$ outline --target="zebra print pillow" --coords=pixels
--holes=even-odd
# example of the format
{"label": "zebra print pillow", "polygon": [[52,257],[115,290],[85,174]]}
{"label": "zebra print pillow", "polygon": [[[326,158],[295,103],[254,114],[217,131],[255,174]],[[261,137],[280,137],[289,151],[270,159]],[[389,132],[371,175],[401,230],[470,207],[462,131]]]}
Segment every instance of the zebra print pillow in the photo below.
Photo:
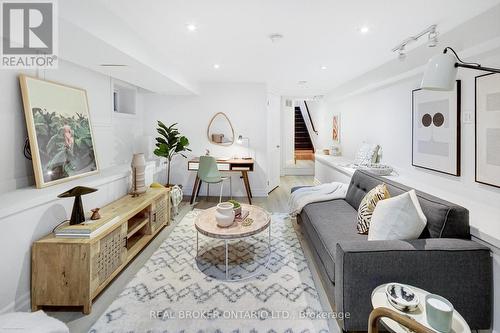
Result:
{"label": "zebra print pillow", "polygon": [[373,212],[378,202],[378,201],[386,199],[390,197],[386,184],[380,184],[368,192],[362,200],[358,209],[358,214],[357,218],[358,222],[357,225],[357,229],[359,234],[366,234],[368,233]]}

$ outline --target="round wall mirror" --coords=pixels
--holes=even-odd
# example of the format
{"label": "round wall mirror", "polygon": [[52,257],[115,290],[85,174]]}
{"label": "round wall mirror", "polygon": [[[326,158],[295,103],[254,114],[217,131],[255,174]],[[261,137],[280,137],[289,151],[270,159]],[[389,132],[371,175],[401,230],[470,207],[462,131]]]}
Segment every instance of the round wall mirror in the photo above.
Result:
{"label": "round wall mirror", "polygon": [[234,136],[234,130],[230,121],[226,114],[219,112],[214,115],[211,120],[208,126],[207,132],[208,140],[213,144],[229,146],[233,144],[235,139]]}

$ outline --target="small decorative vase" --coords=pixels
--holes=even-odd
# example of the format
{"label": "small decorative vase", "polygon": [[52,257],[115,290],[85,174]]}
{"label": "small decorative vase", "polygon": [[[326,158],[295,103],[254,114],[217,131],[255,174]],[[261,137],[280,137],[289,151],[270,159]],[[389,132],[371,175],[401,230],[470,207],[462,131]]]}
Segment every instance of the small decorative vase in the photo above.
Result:
{"label": "small decorative vase", "polygon": [[228,227],[232,225],[234,221],[235,215],[234,210],[234,206],[232,203],[228,202],[224,202],[219,204],[218,203],[215,213],[215,218],[219,227]]}
{"label": "small decorative vase", "polygon": [[139,153],[133,155],[131,166],[132,170],[132,194],[136,196],[140,194],[145,193],[147,189],[145,185],[145,173],[146,163],[145,158],[143,153]]}

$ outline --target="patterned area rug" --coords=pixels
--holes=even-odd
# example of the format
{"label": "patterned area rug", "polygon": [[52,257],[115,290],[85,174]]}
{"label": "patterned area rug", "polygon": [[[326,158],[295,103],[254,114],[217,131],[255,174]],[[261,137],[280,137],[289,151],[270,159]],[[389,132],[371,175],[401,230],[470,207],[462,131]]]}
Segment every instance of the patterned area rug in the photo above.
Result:
{"label": "patterned area rug", "polygon": [[283,214],[273,214],[272,219],[271,258],[268,257],[268,230],[239,242],[233,241],[229,249],[230,273],[233,277],[255,274],[253,278],[236,282],[221,281],[225,274],[224,259],[224,243],[200,235],[199,255],[196,260],[196,231],[194,227],[194,220],[199,211],[195,210],[186,215],[118,297],[93,326],[90,333],[117,332],[175,332],[216,333],[307,332],[328,332],[327,320],[313,319],[321,316],[323,312],[313,280],[301,247],[289,218]]}

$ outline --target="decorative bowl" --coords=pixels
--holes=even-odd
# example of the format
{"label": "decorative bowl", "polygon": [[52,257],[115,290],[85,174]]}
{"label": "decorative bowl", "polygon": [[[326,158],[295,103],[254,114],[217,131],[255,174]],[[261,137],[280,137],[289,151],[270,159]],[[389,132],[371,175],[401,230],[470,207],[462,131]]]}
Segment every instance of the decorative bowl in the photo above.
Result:
{"label": "decorative bowl", "polygon": [[416,293],[408,286],[402,284],[396,283],[389,283],[386,287],[386,295],[389,302],[392,306],[401,311],[406,312],[411,312],[417,310],[420,301]]}
{"label": "decorative bowl", "polygon": [[373,173],[379,176],[389,176],[393,173],[393,168],[390,166],[378,163],[370,163],[372,164],[362,165],[358,166],[359,169]]}

